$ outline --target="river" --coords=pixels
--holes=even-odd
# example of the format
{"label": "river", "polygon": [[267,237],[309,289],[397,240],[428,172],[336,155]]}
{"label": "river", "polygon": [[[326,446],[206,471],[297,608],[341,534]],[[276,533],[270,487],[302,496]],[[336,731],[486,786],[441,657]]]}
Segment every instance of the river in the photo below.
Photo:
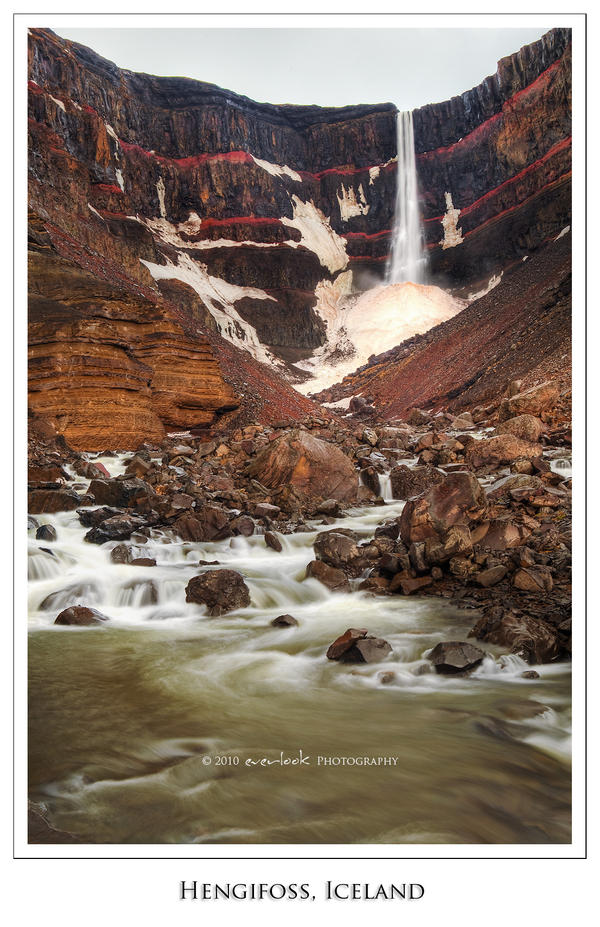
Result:
{"label": "river", "polygon": [[[137,556],[156,558],[155,568],[111,563],[112,542],[101,546],[86,543],[76,512],[36,517],[58,531],[55,543],[39,541],[29,532],[29,713],[30,799],[41,806],[53,826],[83,842],[101,844],[283,844],[558,843],[570,841],[570,663],[538,666],[539,680],[522,679],[526,663],[487,644],[488,656],[472,676],[455,678],[434,674],[425,655],[439,640],[464,640],[478,614],[435,597],[373,597],[364,592],[332,593],[314,579],[303,579],[317,531],[281,536],[282,553],[267,548],[262,535],[202,544],[178,541],[164,531],[137,548]],[[241,571],[251,591],[251,607],[217,618],[206,617],[201,606],[185,603],[185,588],[202,559]],[[326,660],[326,647],[348,627],[363,627],[390,642],[394,652],[381,664],[344,665]],[[388,499],[386,506],[356,508],[335,523],[369,537],[379,523],[399,515],[404,503]],[[55,615],[73,603],[95,607],[112,618],[109,625],[97,628],[54,627]],[[270,620],[286,612],[298,619],[298,628],[273,628]],[[114,476],[123,471],[125,455],[101,459]],[[364,761],[390,757],[384,765]]]}

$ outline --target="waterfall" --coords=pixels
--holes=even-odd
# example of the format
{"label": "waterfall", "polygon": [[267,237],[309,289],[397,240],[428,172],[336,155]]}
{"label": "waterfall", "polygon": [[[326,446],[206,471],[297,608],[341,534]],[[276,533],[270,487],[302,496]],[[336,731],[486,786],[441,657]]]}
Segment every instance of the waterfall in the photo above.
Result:
{"label": "waterfall", "polygon": [[419,212],[418,193],[412,112],[399,112],[397,116],[397,184],[392,249],[387,269],[387,283],[392,284],[410,281],[416,283],[423,282],[425,256]]}

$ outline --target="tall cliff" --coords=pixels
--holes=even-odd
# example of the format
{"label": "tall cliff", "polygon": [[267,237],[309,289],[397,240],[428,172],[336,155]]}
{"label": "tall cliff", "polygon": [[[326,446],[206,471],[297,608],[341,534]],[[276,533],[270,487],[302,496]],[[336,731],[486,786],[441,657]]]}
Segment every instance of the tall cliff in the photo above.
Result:
{"label": "tall cliff", "polygon": [[[124,71],[87,49],[44,30],[31,30],[29,41],[29,186],[33,228],[34,304],[32,340],[32,400],[49,414],[79,422],[70,431],[86,434],[84,402],[68,418],[74,390],[49,389],[51,371],[73,363],[54,346],[67,343],[64,311],[55,311],[58,302],[76,312],[68,294],[56,292],[58,257],[86,274],[86,298],[79,301],[79,345],[108,337],[97,318],[111,318],[113,346],[119,343],[128,358],[153,370],[149,348],[140,349],[140,330],[124,324],[129,316],[147,320],[156,311],[171,345],[184,338],[199,373],[187,383],[172,381],[169,403],[155,373],[128,373],[123,387],[123,362],[106,361],[97,382],[126,389],[157,417],[153,427],[206,423],[236,403],[235,371],[255,364],[245,382],[269,378],[263,367],[307,355],[324,341],[324,323],[315,306],[332,282],[345,290],[383,272],[389,252],[396,184],[396,110],[393,104],[331,108],[262,105],[210,84],[179,78],[161,78]],[[519,259],[570,223],[570,31],[556,30],[500,63],[498,73],[461,97],[415,111],[414,121],[424,224],[432,274],[456,288],[469,285]],[[276,388],[294,406],[290,391],[281,380]],[[45,299],[55,306],[47,316],[37,311]],[[145,410],[128,439],[140,434]],[[36,377],[45,364],[44,389]],[[43,249],[34,242],[47,235]]]}

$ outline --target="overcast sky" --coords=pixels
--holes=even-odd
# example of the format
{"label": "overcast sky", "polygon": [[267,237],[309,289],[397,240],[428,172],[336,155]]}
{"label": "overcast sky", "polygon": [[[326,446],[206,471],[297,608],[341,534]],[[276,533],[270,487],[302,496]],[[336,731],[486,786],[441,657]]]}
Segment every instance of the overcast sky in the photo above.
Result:
{"label": "overcast sky", "polygon": [[358,28],[286,29],[250,28],[242,29],[204,28],[120,29],[102,28],[54,30],[63,37],[85,44],[124,69],[161,75],[189,77],[213,83],[261,102],[331,105],[392,102],[400,109],[412,109],[428,103],[439,102],[466,91],[496,71],[497,60],[538,39],[553,24],[550,20],[546,28],[482,29],[366,29]]}

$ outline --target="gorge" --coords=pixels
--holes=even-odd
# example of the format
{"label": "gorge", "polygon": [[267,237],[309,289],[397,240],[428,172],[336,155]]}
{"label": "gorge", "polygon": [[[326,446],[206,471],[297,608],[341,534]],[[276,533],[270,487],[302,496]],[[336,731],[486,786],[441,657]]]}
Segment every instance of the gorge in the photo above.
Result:
{"label": "gorge", "polygon": [[[571,470],[571,35],[560,27],[499,62],[497,73],[453,99],[400,114],[393,103],[329,107],[263,104],[208,83],[129,72],[47,29],[29,30],[28,146],[29,458],[28,462],[30,843],[221,843],[259,844],[566,843],[570,840]],[[396,756],[385,772],[371,764],[260,769],[258,759],[301,750],[304,756]]]}

